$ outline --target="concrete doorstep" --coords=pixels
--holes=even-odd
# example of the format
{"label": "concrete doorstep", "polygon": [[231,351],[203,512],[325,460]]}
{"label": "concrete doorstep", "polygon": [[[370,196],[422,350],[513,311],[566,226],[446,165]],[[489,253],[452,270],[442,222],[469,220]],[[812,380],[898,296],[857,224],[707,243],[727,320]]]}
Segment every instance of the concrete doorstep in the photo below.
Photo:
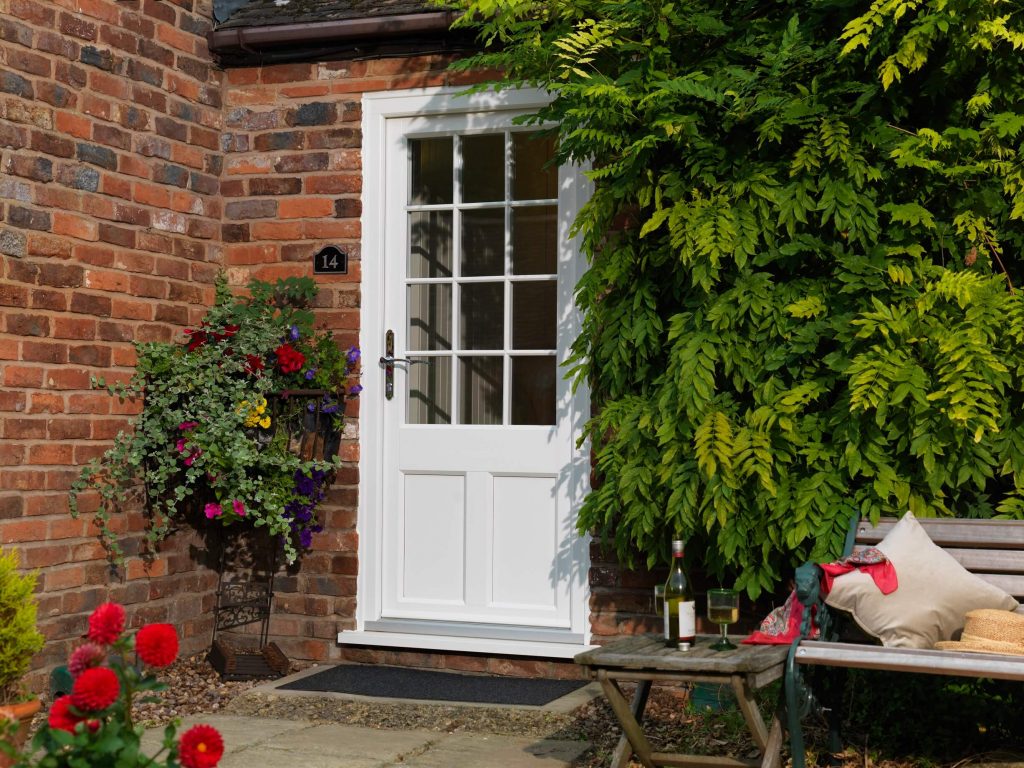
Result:
{"label": "concrete doorstep", "polygon": [[[224,739],[226,751],[219,768],[383,768],[388,765],[414,768],[566,768],[590,746],[588,742],[515,737],[476,733],[448,733],[420,730],[386,730],[328,723],[213,714],[185,718],[178,733],[200,722],[218,728]],[[149,730],[143,742],[145,753],[151,755],[159,748],[163,727]]]}

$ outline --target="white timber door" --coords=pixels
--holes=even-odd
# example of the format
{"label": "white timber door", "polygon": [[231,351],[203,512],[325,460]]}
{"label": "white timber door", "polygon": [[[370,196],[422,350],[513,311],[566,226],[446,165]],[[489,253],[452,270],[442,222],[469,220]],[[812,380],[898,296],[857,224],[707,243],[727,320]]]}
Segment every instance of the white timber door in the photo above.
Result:
{"label": "white timber door", "polygon": [[472,104],[454,94],[420,95],[429,103],[403,116],[400,97],[385,98],[371,136],[380,142],[380,156],[368,151],[367,174],[379,171],[380,186],[363,203],[375,197],[380,209],[363,218],[379,228],[362,260],[379,259],[372,285],[380,306],[365,292],[363,340],[365,383],[363,407],[374,411],[372,439],[364,440],[363,512],[360,592],[362,632],[381,644],[559,656],[579,650],[586,640],[586,544],[575,531],[575,515],[587,481],[587,459],[575,445],[586,404],[582,395],[574,396],[561,366],[579,329],[572,298],[579,264],[569,231],[581,190],[579,173],[552,165],[553,139],[537,136],[537,128],[516,125],[512,118],[529,110],[513,103]]}

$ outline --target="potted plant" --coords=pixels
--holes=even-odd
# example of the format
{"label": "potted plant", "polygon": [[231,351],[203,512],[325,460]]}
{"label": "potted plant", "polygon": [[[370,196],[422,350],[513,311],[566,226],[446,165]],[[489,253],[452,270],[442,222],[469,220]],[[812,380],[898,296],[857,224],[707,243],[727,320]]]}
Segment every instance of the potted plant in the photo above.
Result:
{"label": "potted plant", "polygon": [[[16,553],[0,551],[0,721],[3,725],[0,735],[0,746],[6,741],[16,747],[23,742],[32,719],[40,708],[39,698],[25,690],[21,680],[29,668],[32,658],[43,646],[44,638],[36,628],[37,609],[34,594],[37,579],[35,573],[19,573]],[[8,766],[12,764],[4,750],[0,749],[0,766]]]}
{"label": "potted plant", "polygon": [[352,380],[359,361],[358,349],[341,350],[330,332],[316,330],[310,307],[318,292],[311,278],[291,278],[272,284],[253,280],[247,297],[235,297],[221,276],[216,284],[216,301],[198,327],[187,329],[178,341],[136,344],[138,364],[132,380],[107,386],[112,395],[142,401],[142,411],[133,419],[132,430],[118,435],[112,448],[85,467],[71,491],[71,512],[77,515],[79,495],[89,488],[100,492],[95,521],[116,562],[124,556],[109,522],[138,487],[144,488],[148,539],[153,544],[181,523],[254,528],[278,538],[285,561],[292,564],[320,528],[315,512],[336,467],[345,403],[362,389]]}

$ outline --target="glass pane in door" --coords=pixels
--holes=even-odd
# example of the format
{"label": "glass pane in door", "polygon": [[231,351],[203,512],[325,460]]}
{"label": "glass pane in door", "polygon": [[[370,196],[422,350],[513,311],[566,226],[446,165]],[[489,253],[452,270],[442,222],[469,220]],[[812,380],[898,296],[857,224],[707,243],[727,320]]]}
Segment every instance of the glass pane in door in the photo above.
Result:
{"label": "glass pane in door", "polygon": [[517,275],[540,274],[555,274],[557,259],[557,206],[531,206],[513,209],[512,214],[512,272]]}
{"label": "glass pane in door", "polygon": [[505,134],[497,134],[466,136],[461,138],[462,170],[462,200],[469,203],[501,201],[505,199]]}
{"label": "glass pane in door", "polygon": [[556,349],[556,310],[557,306],[556,281],[546,281],[514,283],[512,287],[512,348],[517,349]]}
{"label": "glass pane in door", "polygon": [[503,420],[503,359],[499,356],[460,356],[459,361],[460,374],[459,379],[460,398],[459,424],[501,424]]}
{"label": "glass pane in door", "polygon": [[556,413],[555,402],[557,370],[555,356],[512,357],[511,384],[511,423],[515,425],[555,425]]}
{"label": "glass pane in door", "polygon": [[415,284],[408,286],[409,349],[421,351],[450,349],[452,344],[452,288],[450,284]]}
{"label": "glass pane in door", "polygon": [[460,270],[463,276],[481,276],[502,275],[505,271],[505,208],[490,209],[463,211],[462,216],[462,233]]}
{"label": "glass pane in door", "polygon": [[537,136],[531,133],[518,132],[512,134],[513,170],[513,200],[532,200],[553,199],[557,197],[557,168],[549,162],[554,154],[554,138],[550,136]]}
{"label": "glass pane in door", "polygon": [[409,236],[410,248],[408,269],[410,278],[427,278],[450,277],[452,273],[452,213],[447,211],[410,212],[409,219]]}
{"label": "glass pane in door", "polygon": [[407,424],[451,424],[452,358],[447,357],[416,357],[417,364],[403,364],[407,369],[407,379],[409,383]]}
{"label": "glass pane in door", "polygon": [[460,285],[461,291],[460,336],[462,349],[500,350],[504,348],[504,284],[500,282],[489,282],[485,283],[464,283]]}
{"label": "glass pane in door", "polygon": [[426,139],[413,139],[409,141],[411,165],[410,203],[415,204],[438,204],[451,203],[453,198],[453,148],[454,144],[452,136]]}

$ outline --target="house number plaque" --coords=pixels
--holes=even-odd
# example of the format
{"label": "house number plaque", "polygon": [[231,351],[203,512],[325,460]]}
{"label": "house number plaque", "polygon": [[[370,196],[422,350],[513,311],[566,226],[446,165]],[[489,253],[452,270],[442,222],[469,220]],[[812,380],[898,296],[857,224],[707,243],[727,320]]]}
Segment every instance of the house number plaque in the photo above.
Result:
{"label": "house number plaque", "polygon": [[314,274],[348,274],[348,258],[347,253],[338,247],[331,245],[323,248],[315,254],[313,269]]}

